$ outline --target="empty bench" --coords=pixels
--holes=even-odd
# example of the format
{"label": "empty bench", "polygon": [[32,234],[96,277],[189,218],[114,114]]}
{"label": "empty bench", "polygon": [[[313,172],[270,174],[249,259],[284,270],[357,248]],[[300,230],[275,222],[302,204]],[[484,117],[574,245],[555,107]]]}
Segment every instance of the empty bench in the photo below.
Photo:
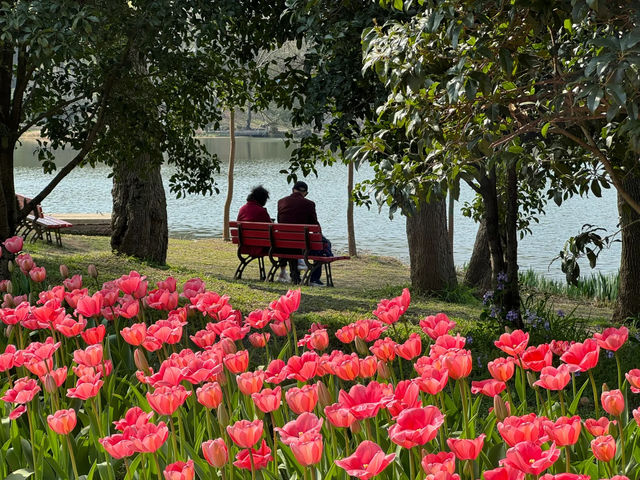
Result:
{"label": "empty bench", "polygon": [[[29,213],[23,222],[19,225],[16,233],[22,236],[26,241],[31,234],[31,241],[38,239],[46,240],[49,243],[53,243],[54,238],[57,245],[62,246],[62,240],[60,230],[64,228],[68,228],[73,226],[71,223],[61,220],[49,215],[44,215],[41,205],[36,205],[31,213]],[[22,195],[16,194],[17,205],[19,210],[24,209],[31,199]]]}
{"label": "empty bench", "polygon": [[[302,284],[308,285],[311,274],[320,267],[325,269],[327,286],[334,286],[332,276],[331,265],[334,261],[351,259],[349,256],[336,256],[328,257],[311,254],[314,251],[323,251],[321,226],[317,225],[292,224],[257,222],[230,222],[231,234],[233,243],[238,245],[237,253],[240,263],[233,278],[240,279],[245,269],[252,261],[257,260],[261,280],[274,281],[275,274],[284,260],[302,259],[308,267],[301,280]],[[271,264],[270,269],[266,272],[264,257],[269,258]]]}

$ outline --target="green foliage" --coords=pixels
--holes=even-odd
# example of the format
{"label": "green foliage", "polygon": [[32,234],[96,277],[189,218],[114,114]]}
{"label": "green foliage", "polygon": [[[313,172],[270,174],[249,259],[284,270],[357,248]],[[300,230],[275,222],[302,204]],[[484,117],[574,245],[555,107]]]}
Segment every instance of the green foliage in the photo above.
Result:
{"label": "green foliage", "polygon": [[531,270],[520,273],[520,282],[525,287],[541,293],[572,298],[583,298],[612,303],[617,299],[619,284],[619,274],[612,274],[606,275],[600,272],[579,278],[576,285],[571,285],[544,277],[543,275],[537,274]]}

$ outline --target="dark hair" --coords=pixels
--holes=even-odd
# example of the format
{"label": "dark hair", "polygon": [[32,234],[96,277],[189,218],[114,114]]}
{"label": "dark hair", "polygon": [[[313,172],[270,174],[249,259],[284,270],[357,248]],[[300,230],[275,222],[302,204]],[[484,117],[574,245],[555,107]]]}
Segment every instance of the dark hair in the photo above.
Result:
{"label": "dark hair", "polygon": [[254,187],[251,192],[247,197],[247,201],[256,201],[259,205],[264,206],[269,198],[269,193],[261,184],[260,186]]}
{"label": "dark hair", "polygon": [[305,182],[301,181],[298,181],[294,184],[293,189],[294,190],[295,190],[305,193],[308,191],[308,186]]}

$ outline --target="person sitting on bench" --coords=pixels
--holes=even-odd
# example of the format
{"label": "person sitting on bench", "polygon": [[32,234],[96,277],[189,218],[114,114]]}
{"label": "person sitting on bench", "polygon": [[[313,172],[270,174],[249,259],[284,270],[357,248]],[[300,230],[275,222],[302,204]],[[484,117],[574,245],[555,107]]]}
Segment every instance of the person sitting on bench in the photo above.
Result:
{"label": "person sitting on bench", "polygon": [[[308,185],[302,181],[297,181],[293,187],[291,195],[283,198],[278,201],[278,223],[305,224],[319,225],[317,218],[315,203],[305,198],[308,193]],[[322,239],[323,249],[319,251],[310,251],[308,255],[325,256],[330,257],[334,255],[331,251],[331,243],[323,235]],[[322,272],[322,268],[316,268],[312,271],[309,281],[311,286],[324,286],[324,284],[320,279]],[[300,282],[300,277],[297,260],[290,260],[289,265],[291,277],[295,284]]]}

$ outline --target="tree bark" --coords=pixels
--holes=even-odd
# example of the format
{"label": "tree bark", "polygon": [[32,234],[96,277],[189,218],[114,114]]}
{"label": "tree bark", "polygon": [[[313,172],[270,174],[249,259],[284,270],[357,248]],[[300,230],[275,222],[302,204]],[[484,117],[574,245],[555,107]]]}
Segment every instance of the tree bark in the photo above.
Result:
{"label": "tree bark", "polygon": [[143,153],[138,160],[137,164],[145,167],[138,169],[132,169],[130,164],[122,163],[115,167],[112,193],[113,201],[111,246],[117,252],[160,264],[165,264],[168,244],[168,228],[166,204],[166,199],[161,174],[161,152],[155,152],[160,158],[152,159],[150,153]]}
{"label": "tree bark", "polygon": [[454,196],[453,191],[450,188],[448,198],[448,237],[450,245],[451,250],[453,251],[454,239]]}
{"label": "tree bark", "polygon": [[485,208],[484,217],[486,222],[487,234],[487,238],[491,262],[492,278],[492,285],[495,287],[497,283],[497,276],[500,272],[505,273],[505,267],[501,236],[500,233],[500,217],[498,205],[496,173],[494,168],[489,175],[481,173],[479,178],[480,188],[480,193],[483,199]]}
{"label": "tree bark", "polygon": [[252,106],[249,104],[247,108],[247,115],[245,128],[246,130],[250,130],[253,128],[251,127],[252,121]]}
{"label": "tree bark", "polygon": [[[629,206],[620,193],[618,193],[618,207],[620,218],[620,225],[622,229],[622,243],[619,276],[620,276],[618,296],[613,316],[614,321],[621,322],[630,317],[637,317],[640,313],[640,215]],[[640,173],[630,172],[622,179],[622,186],[627,193],[640,202]]]}
{"label": "tree bark", "polygon": [[523,328],[522,320],[520,314],[520,300],[518,266],[518,242],[517,238],[518,206],[518,187],[517,166],[516,162],[512,162],[507,168],[507,194],[506,229],[506,270],[507,278],[505,283],[504,300],[504,306],[506,313],[512,312],[511,317],[516,327]]}
{"label": "tree bark", "polygon": [[357,255],[357,249],[355,236],[354,217],[353,215],[354,211],[354,203],[352,195],[354,179],[354,166],[353,161],[349,161],[348,166],[348,184],[347,188],[348,192],[347,219],[348,247],[349,255],[356,257]]}
{"label": "tree bark", "polygon": [[475,289],[478,293],[483,294],[492,288],[491,280],[492,276],[491,263],[487,233],[487,223],[485,218],[483,217],[479,225],[471,257],[464,278],[464,284]]}
{"label": "tree bark", "polygon": [[446,215],[446,200],[434,200],[429,203],[422,201],[413,215],[407,216],[406,227],[410,258],[410,272],[412,287],[420,292],[432,292],[441,291],[447,288],[454,287],[457,283],[452,251],[447,238]]}
{"label": "tree bark", "polygon": [[223,232],[223,241],[231,241],[229,224],[230,220],[230,209],[233,196],[234,171],[235,155],[235,114],[233,108],[230,111],[230,125],[229,129],[230,137],[230,148],[228,174],[228,185],[227,194],[224,207]]}

